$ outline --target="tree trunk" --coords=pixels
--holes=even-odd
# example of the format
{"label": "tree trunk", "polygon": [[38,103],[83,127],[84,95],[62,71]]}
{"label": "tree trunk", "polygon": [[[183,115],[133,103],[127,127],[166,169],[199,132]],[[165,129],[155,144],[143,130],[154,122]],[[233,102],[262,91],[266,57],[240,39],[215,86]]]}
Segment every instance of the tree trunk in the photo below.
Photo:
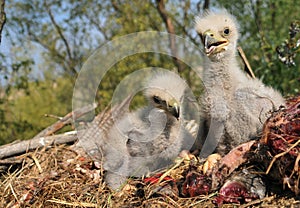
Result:
{"label": "tree trunk", "polygon": [[5,4],[5,0],[0,0],[0,44],[1,42],[2,36],[2,32],[4,25],[6,21],[6,14],[4,10]]}
{"label": "tree trunk", "polygon": [[166,28],[169,34],[169,39],[171,51],[173,58],[174,63],[176,66],[178,70],[178,72],[182,72],[184,68],[182,64],[178,58],[177,48],[175,38],[175,29],[171,19],[168,15],[166,10],[165,8],[165,4],[164,0],[156,0],[157,4],[157,9],[164,22],[166,26]]}

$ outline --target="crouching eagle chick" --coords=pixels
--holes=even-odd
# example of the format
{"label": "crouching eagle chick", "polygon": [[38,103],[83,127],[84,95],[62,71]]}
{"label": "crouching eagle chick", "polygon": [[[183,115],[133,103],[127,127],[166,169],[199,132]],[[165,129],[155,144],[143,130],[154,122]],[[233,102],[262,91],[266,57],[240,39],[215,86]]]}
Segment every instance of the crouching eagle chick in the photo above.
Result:
{"label": "crouching eagle chick", "polygon": [[201,115],[200,139],[203,145],[200,155],[204,157],[215,151],[221,154],[225,154],[235,146],[248,140],[258,135],[262,128],[263,124],[271,110],[285,104],[284,100],[280,93],[273,89],[264,85],[261,80],[249,78],[240,68],[236,55],[237,43],[239,34],[237,20],[225,10],[217,12],[207,12],[195,19],[195,28],[200,37],[204,47],[204,52],[206,55],[203,74],[203,81],[206,91],[202,99],[200,108],[203,108]]}
{"label": "crouching eagle chick", "polygon": [[106,182],[114,189],[118,189],[125,181],[128,176],[140,177],[147,174],[166,167],[172,163],[182,150],[186,149],[190,149],[194,142],[195,138],[186,130],[182,124],[182,110],[181,106],[185,96],[186,84],[177,74],[169,72],[161,72],[154,75],[147,83],[145,87],[144,94],[149,103],[148,106],[133,112],[128,113],[121,119],[114,124],[108,133],[107,143],[104,148],[104,168],[107,172],[105,178]]}

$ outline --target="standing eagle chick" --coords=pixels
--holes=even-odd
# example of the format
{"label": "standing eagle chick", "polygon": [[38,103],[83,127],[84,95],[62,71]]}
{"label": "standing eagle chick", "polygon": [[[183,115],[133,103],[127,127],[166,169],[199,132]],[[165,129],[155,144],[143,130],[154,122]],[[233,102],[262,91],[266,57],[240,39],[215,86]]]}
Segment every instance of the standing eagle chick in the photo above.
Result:
{"label": "standing eagle chick", "polygon": [[182,116],[182,109],[181,107],[187,87],[186,83],[175,73],[167,72],[159,72],[148,81],[145,87],[144,95],[149,100],[149,106],[127,114],[121,120],[117,121],[108,133],[107,143],[104,149],[104,159],[105,157],[104,167],[107,171],[105,178],[106,182],[114,189],[119,188],[125,181],[128,176],[132,176],[139,177],[155,171],[159,169],[164,168],[173,163],[173,161],[182,150],[190,148],[193,144],[195,139],[187,132],[181,122]]}
{"label": "standing eagle chick", "polygon": [[202,101],[202,116],[200,139],[203,145],[200,155],[204,157],[215,151],[221,154],[225,154],[235,146],[248,140],[258,135],[262,128],[262,126],[267,117],[268,112],[285,104],[284,100],[280,93],[271,88],[264,85],[260,80],[250,78],[241,70],[236,56],[237,42],[239,34],[237,20],[225,10],[217,12],[207,12],[201,16],[195,18],[195,28],[200,37],[204,47],[204,51],[206,55],[203,74],[203,81],[206,91]]}

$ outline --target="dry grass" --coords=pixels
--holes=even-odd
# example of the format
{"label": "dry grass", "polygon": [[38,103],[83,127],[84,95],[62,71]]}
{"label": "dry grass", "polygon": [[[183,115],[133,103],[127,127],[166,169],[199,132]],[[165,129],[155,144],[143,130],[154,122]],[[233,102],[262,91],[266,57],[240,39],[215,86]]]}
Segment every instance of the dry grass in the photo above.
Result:
{"label": "dry grass", "polygon": [[[79,155],[68,146],[57,146],[50,148],[28,153],[21,156],[24,162],[21,167],[11,167],[10,171],[1,176],[0,189],[0,201],[1,207],[87,207],[187,207],[214,207],[212,201],[216,194],[215,192],[207,196],[200,196],[192,198],[181,198],[172,192],[173,189],[169,187],[160,190],[161,186],[153,185],[145,185],[141,179],[129,180],[128,185],[120,192],[114,192],[108,188],[104,182],[103,178],[104,170],[100,167],[95,167],[92,161],[86,157]],[[292,197],[275,197],[273,196],[244,205],[244,207],[254,206],[261,207],[284,207],[288,206],[295,207],[299,206],[298,201]],[[182,173],[188,168],[187,164],[183,163],[170,172],[170,176],[179,181],[182,179]],[[232,204],[230,205],[225,205],[222,207],[237,207]]]}

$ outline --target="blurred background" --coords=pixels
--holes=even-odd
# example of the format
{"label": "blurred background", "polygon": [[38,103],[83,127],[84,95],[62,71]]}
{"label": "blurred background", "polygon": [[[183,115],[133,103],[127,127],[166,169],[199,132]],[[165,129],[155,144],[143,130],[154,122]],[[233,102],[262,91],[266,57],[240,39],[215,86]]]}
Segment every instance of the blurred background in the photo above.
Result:
{"label": "blurred background", "polygon": [[[193,20],[196,14],[200,14],[206,9],[215,9],[224,7],[237,17],[240,27],[241,36],[239,44],[243,49],[256,76],[266,84],[274,87],[287,96],[298,94],[300,89],[300,63],[298,55],[292,59],[296,65],[288,65],[281,62],[275,49],[289,39],[289,28],[292,21],[299,20],[300,1],[294,0],[187,0],[142,0],[88,0],[84,1],[68,0],[61,1],[31,0],[11,0],[5,2],[6,23],[3,28],[0,49],[0,145],[16,140],[29,139],[46,127],[57,120],[56,116],[63,116],[72,110],[72,104],[73,86],[84,62],[95,50],[110,41],[124,35],[141,31],[159,31],[172,33],[187,39],[201,48],[200,40],[193,28]],[[145,53],[126,57],[110,69],[101,83],[96,98],[99,105],[98,112],[105,108],[111,100],[112,93],[120,81],[127,75],[136,70],[147,67],[157,67],[164,68],[179,72],[187,81],[197,97],[201,94],[199,79],[189,67],[180,61],[163,54]],[[141,106],[144,101],[141,96],[137,97],[132,105]],[[176,43],[172,50],[176,50]]]}

